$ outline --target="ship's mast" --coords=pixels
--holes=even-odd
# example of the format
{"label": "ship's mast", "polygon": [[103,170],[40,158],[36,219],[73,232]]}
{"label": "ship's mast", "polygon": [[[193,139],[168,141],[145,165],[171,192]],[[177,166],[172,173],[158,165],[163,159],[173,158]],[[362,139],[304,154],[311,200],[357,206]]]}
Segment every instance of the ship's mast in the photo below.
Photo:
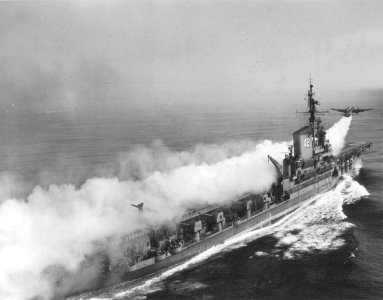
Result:
{"label": "ship's mast", "polygon": [[315,133],[316,113],[316,105],[320,104],[319,103],[318,101],[314,99],[315,92],[314,94],[313,89],[313,85],[310,77],[310,88],[308,91],[308,99],[307,97],[308,105],[309,121],[311,132],[313,139],[313,143],[314,141]]}
{"label": "ship's mast", "polygon": [[320,117],[317,117],[318,114],[323,114],[328,113],[328,110],[321,111],[317,110],[317,106],[320,102],[314,99],[315,94],[313,91],[313,85],[310,76],[310,88],[307,95],[308,109],[307,113],[309,114],[309,120],[310,134],[312,137],[312,143],[313,155],[315,155],[315,147],[317,146],[324,147],[325,139],[325,131],[321,125],[322,121]]}

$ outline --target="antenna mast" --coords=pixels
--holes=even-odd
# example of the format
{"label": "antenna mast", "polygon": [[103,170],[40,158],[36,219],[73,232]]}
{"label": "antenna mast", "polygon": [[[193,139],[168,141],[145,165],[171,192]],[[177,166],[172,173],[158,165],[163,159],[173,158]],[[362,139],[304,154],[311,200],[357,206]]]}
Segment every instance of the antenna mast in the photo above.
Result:
{"label": "antenna mast", "polygon": [[313,91],[313,85],[310,76],[310,88],[307,95],[308,95],[307,102],[308,100],[308,112],[310,116],[309,119],[309,123],[311,131],[313,138],[315,137],[315,133],[316,113],[316,105],[319,105],[319,102],[316,100],[314,98],[315,93]]}

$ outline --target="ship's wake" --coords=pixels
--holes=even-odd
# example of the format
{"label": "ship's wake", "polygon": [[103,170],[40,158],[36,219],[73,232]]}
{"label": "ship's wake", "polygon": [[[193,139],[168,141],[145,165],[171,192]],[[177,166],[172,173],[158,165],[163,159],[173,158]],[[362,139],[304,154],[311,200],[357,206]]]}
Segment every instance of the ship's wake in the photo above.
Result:
{"label": "ship's wake", "polygon": [[365,188],[348,176],[334,189],[336,190],[327,193],[315,201],[311,202],[307,209],[301,210],[290,219],[272,235],[277,239],[277,243],[272,251],[274,255],[278,255],[281,259],[298,259],[305,255],[315,252],[325,252],[335,250],[345,245],[346,241],[343,236],[348,230],[355,226],[348,221],[342,209],[343,205],[354,203],[358,201],[364,196],[369,194]]}
{"label": "ship's wake", "polygon": [[269,227],[255,230],[241,234],[230,239],[221,244],[211,248],[188,261],[143,282],[132,289],[123,284],[96,293],[81,296],[77,299],[138,299],[148,294],[161,290],[162,282],[174,274],[204,261],[213,256],[222,255],[227,252],[246,246],[250,247],[250,243],[262,237],[269,236],[278,241],[267,252],[254,249],[254,254],[248,259],[255,259],[268,256],[280,259],[299,259],[306,255],[311,255],[315,253],[323,253],[335,250],[344,246],[346,242],[344,234],[355,226],[348,221],[342,209],[343,205],[348,205],[357,202],[364,196],[370,195],[367,190],[350,176],[346,176],[335,189],[314,198],[306,203],[296,211]]}

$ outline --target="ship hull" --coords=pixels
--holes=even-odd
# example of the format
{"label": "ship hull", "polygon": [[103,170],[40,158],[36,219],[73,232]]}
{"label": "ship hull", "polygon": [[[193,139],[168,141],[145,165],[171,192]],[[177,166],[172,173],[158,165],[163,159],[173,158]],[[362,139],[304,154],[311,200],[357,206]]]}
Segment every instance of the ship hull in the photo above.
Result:
{"label": "ship hull", "polygon": [[114,283],[125,282],[124,285],[133,286],[142,281],[145,277],[149,277],[161,271],[174,267],[206,250],[219,244],[241,233],[268,226],[299,208],[301,205],[319,194],[326,192],[335,187],[340,180],[340,177],[332,177],[332,170],[310,181],[310,184],[302,184],[302,188],[297,189],[290,195],[290,199],[284,201],[250,217],[236,224],[226,228],[200,241],[186,247],[178,253],[167,257],[162,260],[133,271],[124,271],[124,269],[119,270],[110,274],[109,285]]}

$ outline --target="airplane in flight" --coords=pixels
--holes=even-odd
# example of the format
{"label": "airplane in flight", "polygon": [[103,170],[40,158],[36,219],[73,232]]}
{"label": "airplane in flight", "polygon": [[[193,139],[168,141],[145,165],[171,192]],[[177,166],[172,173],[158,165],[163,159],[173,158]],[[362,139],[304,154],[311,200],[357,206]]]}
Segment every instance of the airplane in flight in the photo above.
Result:
{"label": "airplane in flight", "polygon": [[339,109],[331,108],[331,110],[337,111],[342,113],[344,116],[348,117],[356,114],[357,115],[362,112],[370,110],[372,110],[372,108],[364,109],[360,109],[357,105],[356,107],[352,106],[348,106],[347,108],[343,109]]}
{"label": "airplane in flight", "polygon": [[141,212],[143,212],[143,209],[144,203],[142,202],[136,205],[134,204],[129,204],[133,207],[139,208],[137,209]]}

